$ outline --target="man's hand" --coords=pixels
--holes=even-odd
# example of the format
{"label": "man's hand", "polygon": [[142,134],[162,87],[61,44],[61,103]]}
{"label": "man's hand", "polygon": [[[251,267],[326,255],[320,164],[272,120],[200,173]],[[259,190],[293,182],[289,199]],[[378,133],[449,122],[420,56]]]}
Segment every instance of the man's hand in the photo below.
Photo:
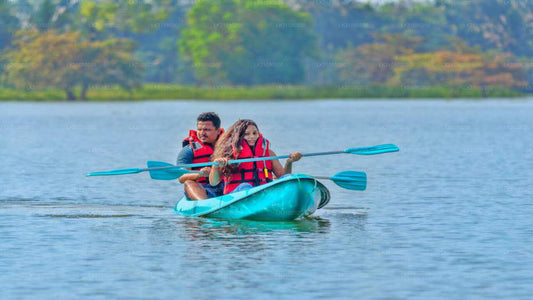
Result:
{"label": "man's hand", "polygon": [[219,158],[214,161],[215,162],[219,165],[220,168],[223,168],[227,166],[228,160],[227,158]]}
{"label": "man's hand", "polygon": [[198,171],[203,172],[198,174],[200,176],[197,178],[205,177],[209,176],[210,170],[211,172],[211,167],[205,167],[203,168]]}

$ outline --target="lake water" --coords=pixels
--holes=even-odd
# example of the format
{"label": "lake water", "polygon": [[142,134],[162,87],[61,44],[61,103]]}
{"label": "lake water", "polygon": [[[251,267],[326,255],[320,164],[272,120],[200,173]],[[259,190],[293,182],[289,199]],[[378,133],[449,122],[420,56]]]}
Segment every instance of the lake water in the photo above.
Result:
{"label": "lake water", "polygon": [[[0,176],[0,293],[2,299],[234,299],[310,298],[373,299],[533,299],[533,100],[498,100],[366,101],[200,102],[185,101],[117,103],[0,103],[0,153],[2,169]],[[368,173],[368,189],[363,192],[346,190],[324,180],[333,196],[328,206],[316,212],[313,218],[290,222],[259,222],[186,218],[173,213],[173,206],[183,190],[177,181],[152,181],[146,173],[105,177],[84,177],[87,172],[144,166],[147,159],[174,162],[182,140],[195,123],[196,116],[203,111],[218,111],[226,128],[239,118],[254,118],[278,155],[299,151],[305,153],[393,143],[402,149],[398,153],[364,156],[346,154],[304,158],[293,166],[295,172],[327,177],[344,170],[360,170]]]}

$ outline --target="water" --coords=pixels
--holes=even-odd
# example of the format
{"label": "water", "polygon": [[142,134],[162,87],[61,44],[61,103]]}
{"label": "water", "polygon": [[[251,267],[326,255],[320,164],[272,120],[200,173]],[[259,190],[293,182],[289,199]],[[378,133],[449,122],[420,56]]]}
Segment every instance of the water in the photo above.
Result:
{"label": "water", "polygon": [[[201,102],[73,103],[0,103],[0,156],[3,160],[0,181],[0,289],[3,299],[55,299],[59,298],[124,299],[185,299],[274,298],[449,299],[530,299],[533,292],[533,171],[533,101],[500,99],[485,101],[380,101]],[[296,172],[329,176],[344,170],[360,170],[368,173],[368,189],[364,192],[346,190],[324,181],[332,193],[331,203],[312,218],[291,222],[265,222],[195,219],[178,216],[171,211],[183,188],[176,182],[151,180],[147,174],[85,178],[87,172],[144,166],[146,160],[174,161],[182,139],[201,111],[218,111],[226,128],[238,118],[253,118],[279,155],[295,151],[318,152],[395,142],[402,149],[399,153],[370,156],[342,155],[303,158],[293,166]]]}

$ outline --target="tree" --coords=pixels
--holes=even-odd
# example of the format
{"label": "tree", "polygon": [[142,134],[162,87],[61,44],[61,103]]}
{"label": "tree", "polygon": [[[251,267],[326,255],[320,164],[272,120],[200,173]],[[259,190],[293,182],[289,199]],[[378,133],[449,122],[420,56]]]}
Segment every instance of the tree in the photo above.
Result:
{"label": "tree", "polygon": [[156,0],[150,1],[146,0],[126,1],[115,1],[111,0],[95,1],[87,0],[80,3],[78,14],[78,28],[83,34],[93,40],[114,37],[124,36],[130,33],[146,33],[152,31],[168,17],[169,13],[173,11],[170,0]]}
{"label": "tree", "polygon": [[287,0],[284,1],[298,7],[312,15],[315,22],[314,31],[319,37],[319,42],[321,47],[324,52],[330,53],[342,48],[350,46],[356,47],[362,44],[371,42],[373,38],[372,33],[378,31],[380,25],[383,21],[383,17],[376,12],[376,7],[367,2],[363,3],[358,1],[336,1],[328,0],[324,1],[308,0],[302,0],[294,1]]}
{"label": "tree", "polygon": [[527,86],[526,74],[521,64],[515,62],[514,56],[509,53],[489,53],[477,52],[479,53],[452,51],[438,51],[431,53],[416,53],[397,57],[398,65],[394,70],[395,74],[390,80],[388,84],[397,85],[437,85],[441,84],[456,85],[470,85],[479,87],[484,91],[487,86],[494,86],[512,88]]}
{"label": "tree", "polygon": [[205,83],[227,83],[249,85],[275,83],[294,83],[301,82],[304,77],[304,58],[313,56],[316,51],[311,19],[308,14],[295,11],[280,2],[265,2],[250,0],[226,0],[216,1],[200,0],[190,11],[187,16],[187,28],[182,31],[182,36],[179,42],[180,52],[192,62],[197,78]]}
{"label": "tree", "polygon": [[131,41],[114,39],[98,42],[83,41],[78,33],[67,33],[59,34],[53,30],[42,33],[32,32],[20,32],[14,46],[6,55],[8,63],[5,70],[9,82],[20,88],[56,88],[65,90],[67,100],[75,100],[76,96],[74,92],[75,87],[81,86],[81,99],[86,99],[87,88],[97,85],[119,85],[125,89],[129,89],[137,85],[141,76],[142,67],[132,59],[135,47]]}
{"label": "tree", "polygon": [[18,20],[13,14],[12,8],[10,2],[6,0],[0,0],[0,51],[10,44],[13,33],[17,30],[20,25]]}
{"label": "tree", "polygon": [[31,26],[41,32],[45,32],[49,30],[64,31],[71,30],[75,21],[73,17],[77,8],[77,1],[63,0],[44,0],[37,6],[35,11],[31,15],[29,22]]}
{"label": "tree", "polygon": [[[14,32],[17,30],[20,25],[18,20],[13,14],[12,7],[10,2],[6,0],[0,0],[0,54],[1,54],[4,49],[11,44],[11,40]],[[4,69],[5,61],[0,55],[0,73],[1,75]],[[2,79],[0,76],[0,84],[2,84]]]}
{"label": "tree", "polygon": [[422,44],[422,39],[418,38],[410,37],[399,34],[375,35],[376,42],[362,45],[356,48],[350,47],[339,52],[336,57],[338,78],[340,82],[345,83],[372,84],[385,84],[394,74],[394,68],[396,64],[396,57],[400,55],[406,55],[414,52],[418,45]]}
{"label": "tree", "polygon": [[455,1],[447,0],[440,0],[436,4],[445,8],[444,12],[452,34],[466,40],[469,44],[478,45],[485,51],[492,49],[499,49],[504,52],[510,52],[519,56],[532,56],[533,50],[533,44],[530,42],[533,38],[533,7],[530,1],[488,0]]}
{"label": "tree", "polygon": [[79,70],[77,73],[77,84],[81,84],[80,98],[85,100],[87,91],[91,86],[108,85],[118,85],[124,89],[129,91],[134,87],[140,86],[140,81],[144,67],[140,62],[134,60],[133,53],[136,48],[136,44],[132,41],[127,39],[110,39],[102,41],[90,42],[86,41],[80,44],[81,52],[85,62],[79,63]]}
{"label": "tree", "polygon": [[412,0],[404,0],[400,1],[389,1],[379,6],[377,10],[379,18],[382,20],[376,27],[376,31],[382,34],[395,34],[419,38],[424,41],[417,46],[421,48],[416,50],[431,51],[439,49],[448,44],[448,38],[450,35],[450,29],[445,17],[444,8],[440,6],[426,3],[422,3],[422,1]]}

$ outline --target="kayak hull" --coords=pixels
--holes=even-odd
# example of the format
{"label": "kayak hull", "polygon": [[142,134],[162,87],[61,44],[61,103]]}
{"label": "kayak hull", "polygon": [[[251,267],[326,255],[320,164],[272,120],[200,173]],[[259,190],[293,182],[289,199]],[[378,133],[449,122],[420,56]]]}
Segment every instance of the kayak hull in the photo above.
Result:
{"label": "kayak hull", "polygon": [[184,216],[236,219],[269,220],[292,220],[311,215],[318,209],[326,205],[330,197],[329,192],[325,186],[314,178],[310,176],[302,174],[293,174],[267,184],[252,188],[248,190],[233,193],[214,198],[195,201],[189,200],[184,197],[175,205],[175,212]]}

